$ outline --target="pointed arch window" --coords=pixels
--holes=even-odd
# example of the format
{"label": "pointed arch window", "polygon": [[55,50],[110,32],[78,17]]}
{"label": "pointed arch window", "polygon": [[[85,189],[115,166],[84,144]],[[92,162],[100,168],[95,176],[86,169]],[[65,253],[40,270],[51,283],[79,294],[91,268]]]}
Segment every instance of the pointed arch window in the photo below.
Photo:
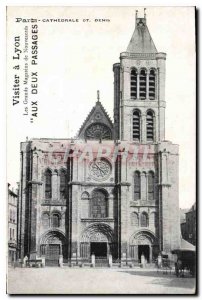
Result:
{"label": "pointed arch window", "polygon": [[46,199],[50,199],[52,196],[52,174],[50,170],[47,170],[45,173],[45,197]]}
{"label": "pointed arch window", "polygon": [[154,174],[151,170],[148,174],[148,200],[154,200]]}
{"label": "pointed arch window", "polygon": [[66,193],[66,174],[65,170],[61,170],[60,175],[60,199],[65,199]]}
{"label": "pointed arch window", "polygon": [[141,187],[140,172],[138,171],[136,171],[134,175],[134,200],[139,200],[141,196]]}
{"label": "pointed arch window", "polygon": [[145,71],[144,69],[140,71],[139,84],[139,88],[140,98],[141,100],[145,100],[146,98],[146,82],[147,78],[146,73],[146,69]]}
{"label": "pointed arch window", "polygon": [[138,110],[135,110],[133,113],[133,140],[140,141],[140,114]]}
{"label": "pointed arch window", "polygon": [[154,100],[156,95],[155,96],[156,91],[155,89],[156,83],[156,79],[155,70],[150,70],[149,77],[149,98],[150,100]]}
{"label": "pointed arch window", "polygon": [[148,227],[148,214],[145,212],[144,211],[141,215],[141,217],[140,221],[141,227]]}
{"label": "pointed arch window", "polygon": [[146,121],[146,125],[147,137],[147,141],[153,141],[154,139],[154,115],[152,111],[148,111],[150,112],[147,112]]}
{"label": "pointed arch window", "polygon": [[130,87],[131,97],[133,99],[137,99],[137,71],[134,69],[132,69],[131,72],[131,79],[130,77],[131,81],[131,89]]}

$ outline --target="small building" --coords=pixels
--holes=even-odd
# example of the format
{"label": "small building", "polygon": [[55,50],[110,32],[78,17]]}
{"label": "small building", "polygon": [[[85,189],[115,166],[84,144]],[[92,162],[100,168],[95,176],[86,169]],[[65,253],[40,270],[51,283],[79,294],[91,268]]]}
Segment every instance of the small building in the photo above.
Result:
{"label": "small building", "polygon": [[17,255],[17,217],[18,199],[18,189],[15,190],[10,188],[10,184],[8,182],[8,263],[10,264],[14,262],[15,262]]}
{"label": "small building", "polygon": [[191,209],[185,213],[185,219],[181,224],[181,230],[182,238],[189,242],[190,243],[194,245],[196,245],[196,203],[193,205],[192,205]]}

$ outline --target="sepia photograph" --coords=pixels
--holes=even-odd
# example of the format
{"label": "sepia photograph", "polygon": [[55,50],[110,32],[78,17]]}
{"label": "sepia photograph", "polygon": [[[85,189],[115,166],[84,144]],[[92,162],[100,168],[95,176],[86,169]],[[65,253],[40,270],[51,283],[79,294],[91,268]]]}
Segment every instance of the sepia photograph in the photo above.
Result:
{"label": "sepia photograph", "polygon": [[44,6],[7,6],[6,14],[7,116],[7,293],[11,295],[32,295],[55,294],[80,295],[195,295],[197,288],[196,248],[197,244],[196,227],[196,79],[196,6],[108,6],[104,7]]}

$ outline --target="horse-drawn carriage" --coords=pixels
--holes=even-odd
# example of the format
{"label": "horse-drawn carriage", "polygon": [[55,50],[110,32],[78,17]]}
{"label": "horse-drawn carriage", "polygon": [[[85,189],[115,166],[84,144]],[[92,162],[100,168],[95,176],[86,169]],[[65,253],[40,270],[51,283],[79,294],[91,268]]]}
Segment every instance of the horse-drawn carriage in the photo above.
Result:
{"label": "horse-drawn carriage", "polygon": [[175,272],[177,277],[184,277],[186,272],[193,276],[195,275],[196,267],[196,254],[195,250],[181,249],[175,249],[177,250],[173,250],[172,253],[177,255],[177,260],[175,263]]}

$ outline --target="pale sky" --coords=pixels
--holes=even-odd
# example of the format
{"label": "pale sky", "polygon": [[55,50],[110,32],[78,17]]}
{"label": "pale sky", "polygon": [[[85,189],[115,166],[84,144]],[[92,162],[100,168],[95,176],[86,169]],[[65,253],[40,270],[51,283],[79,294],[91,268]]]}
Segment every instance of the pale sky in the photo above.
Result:
{"label": "pale sky", "polygon": [[[100,7],[94,8],[90,7],[80,8],[56,7],[50,8],[15,8],[10,10],[8,33],[7,61],[8,65],[7,104],[7,181],[13,185],[20,179],[20,142],[25,141],[26,137],[33,138],[47,137],[52,138],[68,138],[76,134],[96,100],[96,90],[100,90],[101,102],[113,119],[113,78],[112,65],[119,61],[120,52],[125,52],[135,27],[135,10],[139,9],[139,16],[143,15],[143,7]],[[181,208],[189,208],[195,201],[195,73],[195,55],[194,8],[178,7],[147,7],[147,24],[151,35],[158,51],[167,53],[166,74],[166,139],[180,145],[179,199]],[[79,23],[39,23],[38,42],[38,65],[37,69],[39,80],[38,92],[39,114],[37,120],[32,125],[22,114],[23,104],[12,107],[13,62],[12,58],[14,49],[13,44],[14,36],[20,34],[23,42],[24,30],[25,25],[32,26],[25,23],[14,23],[14,17],[20,17],[25,18],[64,18],[79,19]],[[110,19],[110,22],[95,22],[94,19]],[[90,19],[90,22],[82,22],[83,18]]]}

